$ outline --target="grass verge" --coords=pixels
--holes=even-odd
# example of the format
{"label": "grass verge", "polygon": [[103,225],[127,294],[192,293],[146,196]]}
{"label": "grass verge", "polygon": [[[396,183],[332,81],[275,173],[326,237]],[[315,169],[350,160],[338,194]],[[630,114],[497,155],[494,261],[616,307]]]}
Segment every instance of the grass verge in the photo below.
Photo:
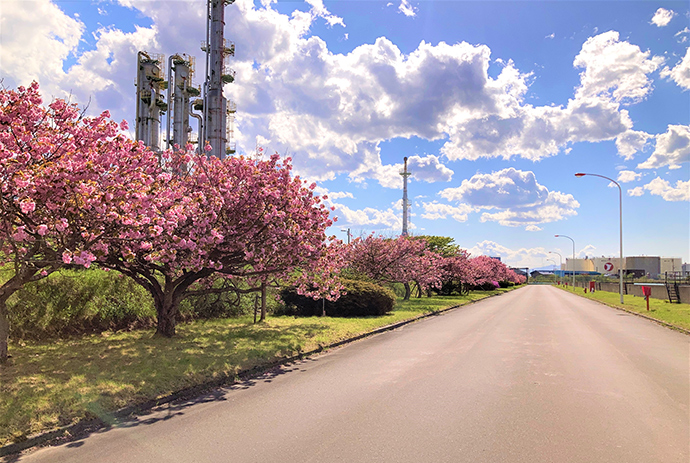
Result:
{"label": "grass verge", "polygon": [[215,379],[227,377],[233,378],[237,373],[362,334],[377,328],[457,305],[461,305],[507,291],[501,289],[490,292],[474,292],[464,297],[437,297],[398,301],[395,310],[387,316],[356,318],[317,318],[269,317],[265,323],[253,324],[250,317],[196,321],[178,326],[178,336],[172,339],[153,337],[153,329],[118,333],[104,333],[48,343],[10,343],[10,351],[13,357],[8,365],[0,366],[0,446],[22,441],[33,435],[77,422],[83,419],[99,417],[107,422],[109,413],[125,406],[163,397],[179,390]]}
{"label": "grass verge", "polygon": [[665,300],[650,298],[649,301],[650,310],[647,311],[646,301],[644,297],[629,295],[624,295],[624,304],[620,304],[620,297],[619,293],[600,291],[590,292],[584,293],[583,288],[577,288],[558,286],[560,289],[571,292],[583,297],[601,302],[612,307],[622,308],[630,311],[642,314],[647,316],[685,329],[690,331],[690,304],[672,304]]}

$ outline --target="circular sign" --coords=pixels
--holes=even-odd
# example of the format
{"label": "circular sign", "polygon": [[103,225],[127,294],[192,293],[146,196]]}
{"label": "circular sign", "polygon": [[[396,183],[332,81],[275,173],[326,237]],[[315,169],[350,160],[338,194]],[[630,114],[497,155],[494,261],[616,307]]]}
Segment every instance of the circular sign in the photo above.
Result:
{"label": "circular sign", "polygon": [[614,266],[611,262],[607,262],[604,266],[604,270],[608,271],[612,271],[614,267]]}

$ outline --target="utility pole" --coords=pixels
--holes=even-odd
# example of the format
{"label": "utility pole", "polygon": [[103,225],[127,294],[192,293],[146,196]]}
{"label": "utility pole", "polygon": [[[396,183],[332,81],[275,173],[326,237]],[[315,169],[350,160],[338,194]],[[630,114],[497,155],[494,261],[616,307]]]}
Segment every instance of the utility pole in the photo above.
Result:
{"label": "utility pole", "polygon": [[399,174],[403,177],[403,196],[402,205],[403,211],[402,228],[402,232],[401,236],[408,236],[408,209],[409,207],[407,191],[407,178],[412,174],[407,171],[407,162],[408,158],[404,156],[404,171]]}

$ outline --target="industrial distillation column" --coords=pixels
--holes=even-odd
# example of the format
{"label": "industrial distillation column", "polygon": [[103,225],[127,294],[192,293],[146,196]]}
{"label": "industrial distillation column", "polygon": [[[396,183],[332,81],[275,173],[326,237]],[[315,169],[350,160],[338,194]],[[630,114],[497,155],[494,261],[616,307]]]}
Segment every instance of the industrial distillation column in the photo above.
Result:
{"label": "industrial distillation column", "polygon": [[[194,58],[183,54],[174,54],[169,59],[168,100],[171,105],[168,112],[167,129],[167,136],[168,148],[178,145],[181,149],[185,149],[188,142],[191,129],[189,125],[190,109],[190,97],[199,95],[201,91],[192,85],[192,80],[194,73]],[[173,130],[172,140],[170,136],[171,125]]]}
{"label": "industrial distillation column", "polygon": [[223,85],[232,81],[235,77],[225,71],[225,57],[231,53],[230,49],[226,47],[224,37],[224,7],[234,2],[234,0],[208,0],[207,44],[206,51],[206,72],[204,112],[204,140],[210,144],[212,149],[209,154],[222,158],[226,156],[227,101],[223,95]]}
{"label": "industrial distillation column", "polygon": [[137,55],[137,82],[135,139],[143,141],[146,146],[155,151],[159,151],[160,116],[162,111],[166,110],[167,106],[162,97],[163,79],[164,72],[162,66],[164,59],[162,55],[151,55],[140,50]]}

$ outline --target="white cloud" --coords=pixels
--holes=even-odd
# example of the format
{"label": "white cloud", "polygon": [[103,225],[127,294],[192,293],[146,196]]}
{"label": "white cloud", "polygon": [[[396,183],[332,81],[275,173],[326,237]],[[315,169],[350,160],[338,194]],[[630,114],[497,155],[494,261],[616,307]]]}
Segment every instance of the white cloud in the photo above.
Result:
{"label": "white cloud", "polygon": [[609,99],[613,101],[625,103],[636,103],[645,98],[652,90],[651,80],[646,76],[658,68],[664,62],[662,57],[650,57],[650,51],[642,52],[638,46],[619,40],[619,33],[615,31],[610,31],[588,39],[574,61],[575,67],[584,67],[585,71],[581,72],[581,84],[576,93],[576,98],[592,97]]}
{"label": "white cloud", "polygon": [[682,182],[684,181],[677,181],[675,187],[671,186],[670,182],[657,177],[648,184],[644,185],[644,189],[649,191],[653,195],[661,196],[666,201],[690,201],[690,181]]}
{"label": "white cloud", "polygon": [[547,39],[554,39],[555,37],[555,33],[551,33],[551,34],[544,37]]}
{"label": "white cloud", "polygon": [[[646,76],[656,60],[627,42],[594,40],[606,54],[609,47],[633,51],[628,62],[619,57],[620,77],[606,72],[607,85],[595,79],[584,81],[576,96],[561,106],[534,106],[523,101],[533,75],[520,72],[511,60],[501,60],[502,70],[496,78],[488,75],[492,52],[487,46],[464,43],[423,43],[406,55],[385,36],[342,55],[331,52],[323,40],[309,33],[316,21],[345,27],[342,19],[329,13],[321,0],[310,0],[310,10],[284,15],[273,9],[275,1],[267,0],[256,6],[251,0],[238,0],[225,11],[227,23],[233,25],[227,36],[237,44],[232,66],[238,72],[235,84],[226,86],[224,92],[238,104],[235,132],[239,153],[252,153],[259,134],[271,140],[271,150],[290,151],[297,171],[316,180],[332,179],[345,172],[353,183],[374,179],[386,187],[401,188],[398,164],[382,164],[379,145],[382,141],[416,136],[426,140],[445,140],[440,154],[451,160],[520,156],[534,161],[568,151],[570,143],[612,140],[631,130],[633,122],[620,103],[634,100],[650,90]],[[61,71],[65,58],[75,52],[84,27],[80,22],[63,14],[54,4],[44,0],[31,12],[24,1],[14,2],[3,17],[2,75],[24,79],[30,70],[16,61],[26,47],[43,54],[32,62],[43,87],[60,96],[72,92],[81,103],[92,100],[91,110],[111,109],[115,118],[133,119],[133,56],[138,49],[168,54],[190,49],[190,37],[204,38],[204,9],[197,2],[177,2],[175,8],[160,8],[160,3],[147,0],[119,0],[119,4],[137,10],[154,25],[128,34],[112,28],[98,31],[96,49],[82,54],[68,72]],[[414,180],[447,182],[453,173],[435,156],[420,157]],[[588,55],[584,46],[577,65],[586,67],[583,76],[601,76],[595,56]],[[595,84],[605,92],[582,93]],[[629,153],[633,144],[622,142],[621,152]],[[193,51],[200,69],[203,61],[200,51]],[[11,21],[23,27],[14,32]]]}
{"label": "white cloud", "polygon": [[686,27],[680,31],[679,31],[673,36],[678,37],[690,33],[690,28]]}
{"label": "white cloud", "polygon": [[642,196],[644,193],[644,188],[639,186],[631,189],[628,189],[627,192],[628,196],[635,197]]}
{"label": "white cloud", "polygon": [[684,57],[673,69],[669,69],[669,67],[664,67],[660,73],[661,77],[669,78],[679,86],[685,90],[690,89],[690,48],[688,48]]}
{"label": "white cloud", "polygon": [[530,225],[524,228],[526,229],[524,230],[529,231],[541,231],[542,229],[542,228],[535,225]]}
{"label": "white cloud", "polygon": [[543,247],[531,248],[522,248],[515,250],[506,247],[493,241],[485,240],[476,244],[468,249],[472,257],[483,255],[497,257],[501,257],[502,262],[509,266],[518,267],[527,267],[532,268],[541,266],[543,260],[548,257],[554,257],[554,255],[548,253]]}
{"label": "white cloud", "polygon": [[411,172],[414,179],[431,183],[436,182],[447,182],[451,180],[453,175],[453,171],[442,164],[437,156],[431,155],[423,157],[417,156],[415,155],[408,158],[408,171]]}
{"label": "white cloud", "polygon": [[[332,214],[338,218],[338,224],[342,226],[359,227],[374,229],[402,229],[402,219],[401,214],[390,208],[386,210],[380,210],[368,207],[360,210],[354,210],[343,205],[335,204],[336,211]],[[408,222],[408,228],[413,228]]]}
{"label": "white cloud", "polygon": [[478,209],[502,209],[496,213],[484,212],[479,219],[483,222],[495,221],[502,225],[514,227],[521,226],[527,227],[549,222],[561,220],[569,216],[576,215],[579,204],[571,195],[558,192],[551,192],[544,186],[538,183],[533,172],[517,170],[513,168],[509,168],[489,174],[477,174],[468,180],[463,180],[461,187],[444,189],[438,195],[450,201],[456,201]]}
{"label": "white cloud", "polygon": [[655,149],[650,158],[637,166],[638,168],[649,169],[662,167],[667,165],[671,168],[679,168],[681,163],[690,161],[690,126],[678,125],[669,125],[667,132],[656,136],[656,144]]}
{"label": "white cloud", "polygon": [[637,173],[633,171],[627,170],[622,170],[618,173],[618,177],[617,179],[619,183],[626,183],[634,181],[641,179],[642,175],[641,173]]}
{"label": "white cloud", "polygon": [[311,12],[316,17],[320,17],[326,20],[327,24],[331,27],[337,24],[345,28],[345,25],[343,19],[330,13],[325,7],[322,0],[304,0],[312,7]]}
{"label": "white cloud", "polygon": [[651,21],[651,23],[658,27],[662,27],[667,26],[672,19],[676,14],[673,10],[668,10],[663,8],[659,8],[655,13]]}
{"label": "white cloud", "polygon": [[423,205],[424,212],[420,217],[430,220],[434,220],[445,219],[449,216],[458,222],[463,222],[467,221],[469,212],[473,212],[476,208],[463,204],[458,206],[454,206],[447,204],[442,204],[435,201],[429,203],[425,202]]}
{"label": "white cloud", "polygon": [[653,137],[653,136],[642,131],[627,130],[617,137],[615,143],[617,148],[618,154],[628,161],[633,158],[637,152],[644,150],[647,145],[647,140]]}
{"label": "white cloud", "polygon": [[398,9],[399,11],[400,12],[406,16],[411,17],[415,17],[416,15],[417,8],[411,6],[408,0],[401,0],[401,2]]}
{"label": "white cloud", "polygon": [[[58,78],[64,76],[63,61],[75,53],[86,26],[79,20],[69,16],[48,0],[28,2],[23,0],[3,0],[2,11],[0,18],[0,30],[2,30],[2,46],[0,46],[0,73],[5,79],[4,85],[11,87],[30,84],[32,80],[43,81],[49,77]],[[59,86],[53,86],[49,91],[54,91]]]}

